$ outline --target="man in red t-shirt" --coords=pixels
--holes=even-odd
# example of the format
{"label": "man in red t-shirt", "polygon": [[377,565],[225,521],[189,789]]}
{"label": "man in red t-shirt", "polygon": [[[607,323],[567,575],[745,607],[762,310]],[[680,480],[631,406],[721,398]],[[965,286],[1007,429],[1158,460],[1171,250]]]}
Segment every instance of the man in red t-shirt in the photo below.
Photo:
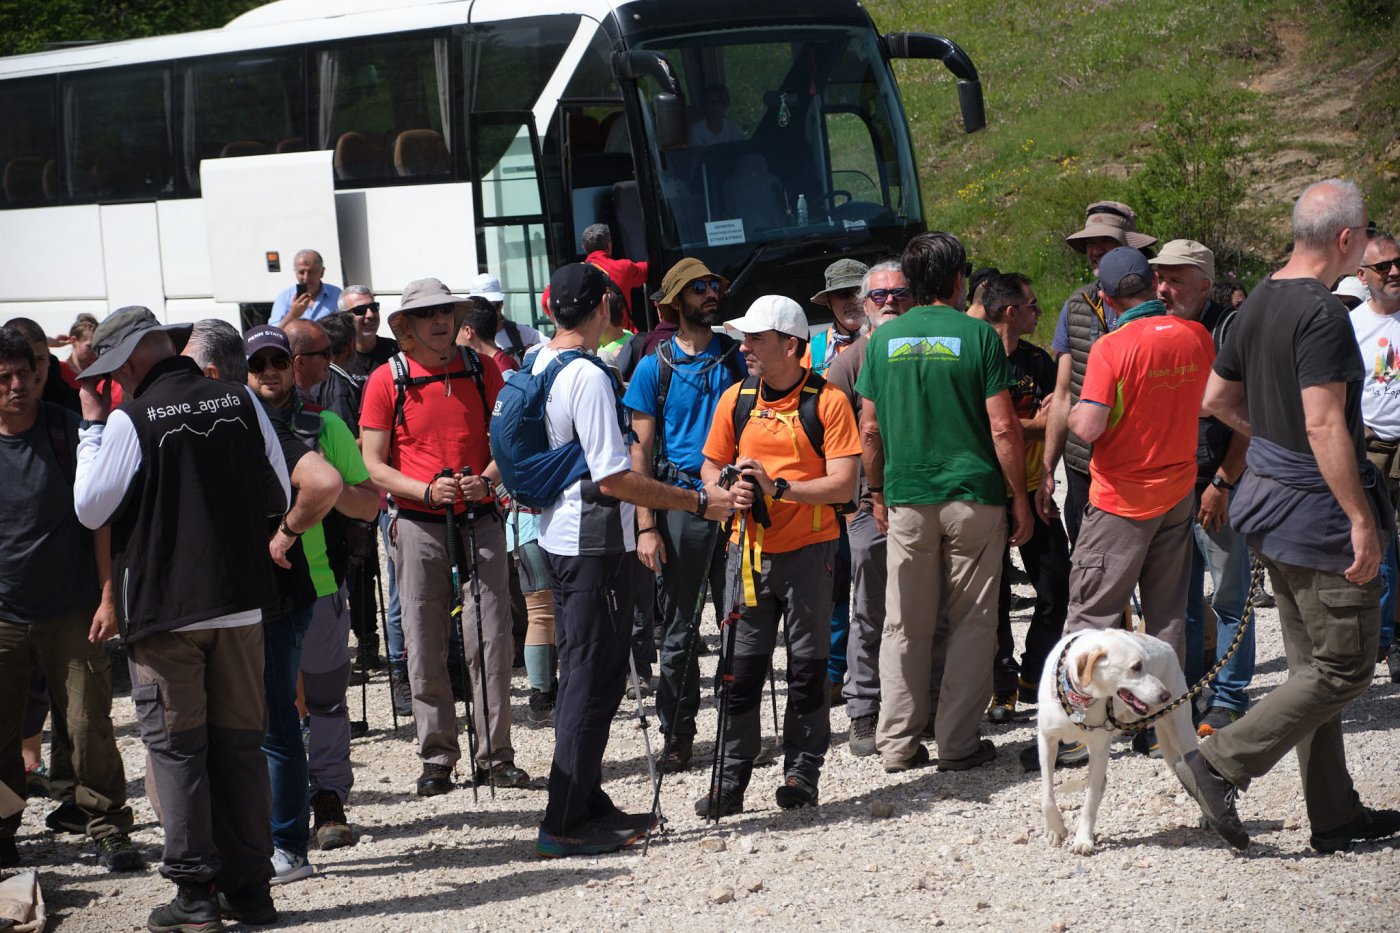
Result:
{"label": "man in red t-shirt", "polygon": [[646,285],[648,270],[647,262],[636,262],[623,258],[613,258],[611,254],[612,240],[610,228],[606,224],[598,223],[587,227],[582,234],[582,246],[586,255],[583,262],[595,266],[605,273],[620,290],[625,299],[627,311],[622,325],[625,330],[633,331],[637,329],[631,316],[633,291]]}
{"label": "man in red t-shirt", "polygon": [[[445,509],[454,509],[460,527],[473,524],[477,554],[459,546],[466,671],[475,676],[480,669],[469,573],[478,572],[489,711],[475,704],[475,728],[481,740],[473,767],[473,780],[484,781],[490,768],[498,786],[523,786],[530,777],[515,765],[510,739],[510,680],[513,651],[504,527],[490,492],[499,475],[489,450],[489,417],[503,380],[498,368],[469,349],[453,345],[468,304],[432,278],[410,282],[389,322],[404,353],[372,372],[364,391],[360,423],[364,458],[374,483],[393,497],[397,510],[390,533],[397,573],[417,736],[423,769],[416,788],[420,797],[450,792],[452,769],[461,757],[448,663],[452,603]],[[399,362],[406,368],[407,385],[394,384]],[[480,684],[473,684],[473,699],[479,699]]]}
{"label": "man in red t-shirt", "polygon": [[1211,337],[1199,323],[1168,315],[1164,304],[1155,297],[1153,272],[1145,257],[1136,249],[1121,246],[1105,255],[1099,265],[1099,291],[1119,320],[1115,330],[1094,342],[1079,400],[1069,415],[1069,429],[1093,446],[1089,500],[1073,556],[1066,632],[1118,626],[1135,587],[1139,588],[1147,632],[1171,644],[1184,662],[1185,612],[1190,570],[1196,469],[1197,418],[1214,354]]}

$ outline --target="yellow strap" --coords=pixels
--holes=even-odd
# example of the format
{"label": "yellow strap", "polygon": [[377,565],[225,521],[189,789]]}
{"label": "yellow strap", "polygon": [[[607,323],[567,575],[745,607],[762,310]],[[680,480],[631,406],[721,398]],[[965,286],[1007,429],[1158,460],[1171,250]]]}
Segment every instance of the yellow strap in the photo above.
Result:
{"label": "yellow strap", "polygon": [[757,603],[756,582],[756,573],[761,571],[763,527],[753,522],[748,522],[748,542],[740,541],[742,553],[741,575],[744,591],[744,599],[746,607],[755,607]]}

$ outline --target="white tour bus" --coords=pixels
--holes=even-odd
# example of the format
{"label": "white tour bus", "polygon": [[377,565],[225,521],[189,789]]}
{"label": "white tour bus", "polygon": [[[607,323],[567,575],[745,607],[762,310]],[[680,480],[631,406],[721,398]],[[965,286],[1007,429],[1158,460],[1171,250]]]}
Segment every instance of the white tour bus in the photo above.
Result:
{"label": "white tour bus", "polygon": [[554,265],[581,257],[580,231],[598,221],[613,227],[614,254],[649,261],[651,286],[681,256],[696,255],[733,281],[727,317],[762,292],[810,295],[832,256],[885,257],[925,228],[909,132],[889,61],[894,58],[940,59],[957,76],[965,129],[983,125],[981,93],[974,66],[954,42],[924,33],[881,35],[856,0],[277,0],[210,31],[80,46],[0,60],[0,316],[34,317],[49,333],[64,332],[77,314],[142,303],[170,322],[217,316],[242,326],[264,318],[275,295],[293,282],[292,258],[301,247],[321,252],[331,284],[368,284],[391,311],[407,281],[432,274],[460,293],[482,269],[500,275],[512,318],[540,323],[539,297]]}

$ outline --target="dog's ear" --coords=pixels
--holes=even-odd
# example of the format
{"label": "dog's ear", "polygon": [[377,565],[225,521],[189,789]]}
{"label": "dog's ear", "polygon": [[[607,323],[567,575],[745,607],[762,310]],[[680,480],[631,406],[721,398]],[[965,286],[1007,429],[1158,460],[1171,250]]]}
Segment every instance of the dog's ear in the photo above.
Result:
{"label": "dog's ear", "polygon": [[1106,652],[1100,647],[1094,647],[1079,656],[1076,661],[1076,672],[1078,684],[1082,687],[1087,685],[1092,678],[1094,667],[1099,660],[1105,656]]}

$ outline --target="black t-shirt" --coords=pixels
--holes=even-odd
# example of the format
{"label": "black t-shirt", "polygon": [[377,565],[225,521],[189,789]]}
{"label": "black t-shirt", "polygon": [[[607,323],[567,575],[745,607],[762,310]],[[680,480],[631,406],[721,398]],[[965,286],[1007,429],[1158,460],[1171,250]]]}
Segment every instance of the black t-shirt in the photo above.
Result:
{"label": "black t-shirt", "polygon": [[1014,383],[1010,388],[1011,397],[1018,417],[1027,420],[1034,418],[1045,399],[1053,394],[1056,382],[1057,371],[1054,361],[1045,350],[1022,340],[1007,359]]}
{"label": "black t-shirt", "polygon": [[1344,414],[1355,443],[1358,459],[1364,455],[1360,397],[1365,370],[1346,307],[1316,279],[1275,280],[1269,277],[1254,290],[1239,309],[1214,365],[1215,372],[1225,379],[1243,383],[1252,433],[1290,450],[1311,455],[1301,394],[1304,388],[1339,382],[1346,384]]}
{"label": "black t-shirt", "polygon": [[[72,470],[76,460],[78,417],[71,413],[41,401],[38,419],[30,430],[18,435],[0,435],[0,510],[4,517],[0,522],[0,621],[31,624],[97,605],[99,595],[91,532],[80,524],[74,511]],[[63,417],[60,433],[68,451],[62,465],[54,449],[55,433],[49,428],[49,416]]]}
{"label": "black t-shirt", "polygon": [[374,345],[370,351],[364,352],[354,348],[344,367],[346,371],[355,376],[368,377],[373,370],[386,362],[399,352],[399,346],[394,339],[376,336]]}
{"label": "black t-shirt", "polygon": [[[299,537],[286,554],[287,561],[292,565],[290,569],[274,566],[281,612],[308,606],[317,598],[301,540]],[[273,426],[286,463],[289,478],[300,459],[311,452],[311,448],[297,435],[292,431],[287,421],[292,407],[279,411],[264,407]],[[282,520],[280,516],[270,521],[270,527],[274,532]],[[294,503],[298,491],[293,487],[292,498]]]}

